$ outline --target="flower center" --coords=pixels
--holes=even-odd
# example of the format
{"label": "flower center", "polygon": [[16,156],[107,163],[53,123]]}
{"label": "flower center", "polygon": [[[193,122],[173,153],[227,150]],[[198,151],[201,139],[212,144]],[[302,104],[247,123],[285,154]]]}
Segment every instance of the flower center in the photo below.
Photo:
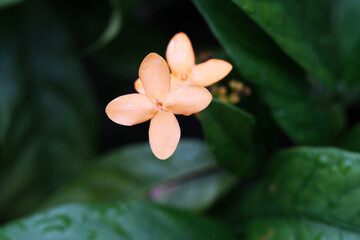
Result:
{"label": "flower center", "polygon": [[180,79],[184,81],[187,80],[188,77],[187,73],[181,73],[180,75]]}
{"label": "flower center", "polygon": [[162,111],[166,110],[165,109],[163,106],[162,102],[160,102],[160,101],[156,99],[155,104],[158,109]]}

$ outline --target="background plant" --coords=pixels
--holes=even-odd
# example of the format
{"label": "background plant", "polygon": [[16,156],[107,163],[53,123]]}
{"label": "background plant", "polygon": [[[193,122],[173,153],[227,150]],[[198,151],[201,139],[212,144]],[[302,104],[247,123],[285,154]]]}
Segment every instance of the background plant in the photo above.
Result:
{"label": "background plant", "polygon": [[[360,153],[359,97],[360,93],[360,2],[349,0],[338,1],[232,0],[155,1],[101,0],[82,1],[0,0],[0,223],[0,239],[278,239],[358,239],[360,234]],[[234,65],[232,74],[221,82],[221,87],[231,91],[230,80],[240,81],[251,88],[251,94],[235,105],[215,99],[201,116],[181,117],[183,138],[174,156],[163,162],[154,158],[147,143],[146,124],[130,129],[113,124],[104,113],[105,105],[115,97],[132,91],[141,60],[150,52],[157,52],[163,56],[168,42],[173,35],[181,31],[186,32],[191,39],[200,62],[209,57],[225,59]]]}

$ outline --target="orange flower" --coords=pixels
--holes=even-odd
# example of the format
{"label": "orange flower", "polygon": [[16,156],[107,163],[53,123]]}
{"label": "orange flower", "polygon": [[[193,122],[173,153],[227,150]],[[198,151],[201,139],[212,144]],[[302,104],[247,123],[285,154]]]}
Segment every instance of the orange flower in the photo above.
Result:
{"label": "orange flower", "polygon": [[155,53],[151,53],[144,58],[139,70],[139,77],[144,88],[145,95],[137,93],[120,96],[109,103],[106,108],[106,113],[111,120],[122,125],[129,126],[143,122],[151,119],[149,131],[149,140],[151,148],[155,156],[160,159],[167,159],[173,154],[178,144],[180,137],[180,128],[174,114],[192,114],[204,110],[210,103],[213,97],[208,90],[200,86],[192,84],[187,84],[170,92],[170,72],[167,63],[162,57]]}
{"label": "orange flower", "polygon": [[[167,61],[171,70],[171,88],[174,89],[179,87],[186,83],[191,83],[206,87],[211,85],[224,78],[232,69],[232,65],[224,60],[214,59],[207,60],[207,61],[196,65],[194,52],[190,40],[186,34],[181,32],[175,35],[169,42],[166,52]],[[138,78],[134,84],[137,92],[144,93],[144,89],[141,82]]]}

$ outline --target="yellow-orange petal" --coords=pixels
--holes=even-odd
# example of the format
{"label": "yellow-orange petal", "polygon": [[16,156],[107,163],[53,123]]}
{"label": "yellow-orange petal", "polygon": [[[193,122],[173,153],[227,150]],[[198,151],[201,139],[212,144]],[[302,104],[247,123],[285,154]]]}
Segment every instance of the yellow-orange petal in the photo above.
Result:
{"label": "yellow-orange petal", "polygon": [[141,81],[139,77],[134,83],[134,87],[137,92],[143,94],[145,94],[145,91]]}
{"label": "yellow-orange petal", "polygon": [[180,79],[173,74],[171,74],[171,86],[170,91],[171,91],[178,88],[182,87],[186,82],[186,81]]}
{"label": "yellow-orange petal", "polygon": [[170,72],[167,64],[165,60],[159,55],[155,53],[149,53],[142,62],[139,69],[139,78],[141,79],[146,95],[150,100],[154,102],[157,100],[161,102],[165,99],[168,92],[170,88]]}
{"label": "yellow-orange petal", "polygon": [[157,158],[164,160],[170,157],[175,151],[179,141],[180,137],[180,128],[178,122],[176,118],[172,112],[164,111],[159,111],[151,121],[149,131],[149,140],[152,151]]}
{"label": "yellow-orange petal", "polygon": [[155,105],[149,101],[145,95],[141,94],[133,93],[135,94],[129,94],[121,96],[111,101],[107,106],[105,111],[109,118],[116,123],[127,126],[129,126],[144,122],[150,119],[155,115],[156,111]]}
{"label": "yellow-orange petal", "polygon": [[192,82],[201,86],[209,86],[224,78],[232,69],[232,65],[229,63],[223,60],[215,59],[211,59],[203,63],[197,65],[192,68],[191,74],[190,78]]}
{"label": "yellow-orange petal", "polygon": [[167,47],[166,54],[166,58],[170,68],[172,72],[177,74],[184,73],[188,72],[191,68],[191,67],[195,65],[195,57],[192,45],[190,40],[186,34],[181,32],[175,35],[170,41]]}
{"label": "yellow-orange petal", "polygon": [[169,93],[167,98],[164,104],[165,108],[171,111],[175,114],[181,114],[188,115],[196,113],[201,111],[207,107],[210,103],[212,99],[211,93],[205,88],[201,86],[193,84],[186,84],[182,87],[174,90]]}
{"label": "yellow-orange petal", "polygon": [[[187,82],[176,77],[175,75],[171,74],[171,84],[170,91],[174,89],[178,88],[182,86]],[[135,89],[138,93],[145,94],[145,92],[144,88],[140,79],[137,79],[134,84],[134,87]]]}

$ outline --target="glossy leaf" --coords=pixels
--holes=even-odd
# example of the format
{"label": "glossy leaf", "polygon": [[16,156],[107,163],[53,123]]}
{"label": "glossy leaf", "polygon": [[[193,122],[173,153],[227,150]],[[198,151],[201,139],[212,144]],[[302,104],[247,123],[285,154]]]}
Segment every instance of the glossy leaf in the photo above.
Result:
{"label": "glossy leaf", "polygon": [[360,22],[359,12],[360,8],[360,4],[358,1],[346,0],[340,2],[335,0],[323,1],[314,1],[310,0],[298,1],[292,1],[278,0],[274,1],[256,0],[234,0],[239,6],[269,34],[286,52],[319,81],[334,91],[344,91],[343,87],[348,88],[345,82],[340,83],[346,66],[351,63],[356,44],[360,42],[360,31],[358,26]]}
{"label": "glossy leaf", "polygon": [[338,57],[338,52],[330,51],[333,41],[333,37],[330,33],[329,20],[331,17],[331,12],[333,1],[285,1],[281,0],[271,1],[233,0],[239,6],[269,34],[278,44],[282,48],[308,71],[315,76],[326,85],[335,89],[335,74],[340,66],[335,64]]}
{"label": "glossy leaf", "polygon": [[[94,105],[81,67],[71,47],[72,42],[67,33],[52,15],[50,10],[45,7],[38,1],[24,3],[12,8],[8,8],[0,14],[0,30],[1,34],[0,43],[0,130],[0,218],[7,218],[22,214],[36,206],[40,200],[73,177],[81,167],[83,162],[91,157],[92,150],[92,140],[94,120]],[[46,37],[42,36],[46,32]]]}
{"label": "glossy leaf", "polygon": [[71,184],[64,190],[55,195],[45,206],[71,202],[98,202],[124,200],[148,199],[165,204],[187,209],[201,210],[206,208],[235,183],[236,178],[226,173],[217,166],[213,156],[204,143],[196,140],[186,140],[182,139],[174,155],[167,160],[163,161],[156,158],[151,151],[148,143],[130,146],[108,154],[75,182]]}
{"label": "glossy leaf", "polygon": [[285,55],[282,52],[270,38],[265,34],[234,4],[228,1],[214,0],[210,2],[205,0],[194,0],[194,2],[207,21],[211,29],[229,55],[234,61],[237,68],[244,77],[253,83],[270,108],[273,116],[276,121],[280,126],[290,137],[294,141],[299,144],[316,145],[325,144],[333,142],[335,138],[343,127],[344,119],[342,109],[337,103],[324,99],[318,100],[319,96],[307,83],[302,71]]}
{"label": "glossy leaf", "polygon": [[96,205],[84,205],[76,204],[64,206],[52,209],[9,224],[0,229],[0,239],[13,240],[25,239],[30,240],[89,239],[124,240],[149,240],[170,239],[174,240],[181,239],[216,240],[225,239],[230,240],[234,238],[229,230],[219,223],[197,215],[168,208],[156,204],[131,202],[132,203],[116,203]]}
{"label": "glossy leaf", "polygon": [[242,206],[242,216],[245,226],[244,237],[249,240],[262,238],[269,239],[358,239],[360,235],[358,230],[360,226],[360,155],[335,148],[313,148],[301,147],[281,152],[275,156],[263,179],[254,190],[246,194],[245,200]]}
{"label": "glossy leaf", "polygon": [[201,112],[201,121],[206,139],[218,162],[228,170],[239,175],[249,175],[251,168],[254,164],[255,157],[253,137],[254,118],[246,112],[232,105],[214,99],[210,105],[205,110]]}
{"label": "glossy leaf", "polygon": [[345,239],[350,240],[355,240],[359,239],[359,235],[357,228],[353,228],[350,226],[334,226],[330,223],[328,224],[319,222],[310,218],[294,216],[286,218],[268,217],[250,222],[247,229],[246,239],[251,240],[256,240],[260,239],[273,240],[283,239],[292,240],[300,239],[305,240],[322,239],[341,240]]}

